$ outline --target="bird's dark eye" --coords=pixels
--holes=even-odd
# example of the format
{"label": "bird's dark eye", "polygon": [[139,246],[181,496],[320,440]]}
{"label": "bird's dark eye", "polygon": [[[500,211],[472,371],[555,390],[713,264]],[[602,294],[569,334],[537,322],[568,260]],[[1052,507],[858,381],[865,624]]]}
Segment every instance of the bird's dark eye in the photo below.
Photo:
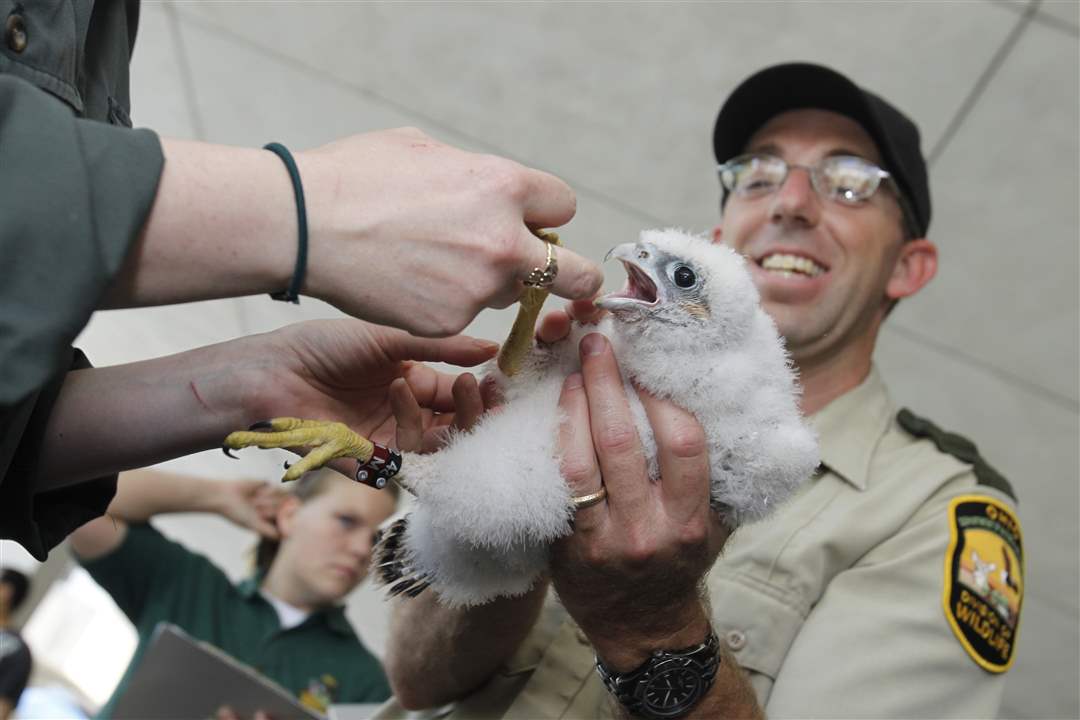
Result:
{"label": "bird's dark eye", "polygon": [[680,265],[674,269],[673,275],[673,279],[676,285],[681,288],[688,288],[693,286],[696,282],[696,275],[692,269],[684,265]]}

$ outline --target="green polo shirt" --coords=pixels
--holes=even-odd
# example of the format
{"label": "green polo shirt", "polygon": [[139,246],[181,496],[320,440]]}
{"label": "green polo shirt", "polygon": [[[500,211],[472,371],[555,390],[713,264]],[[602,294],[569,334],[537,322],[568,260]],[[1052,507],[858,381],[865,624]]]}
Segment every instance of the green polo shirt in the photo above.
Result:
{"label": "green polo shirt", "polygon": [[339,606],[314,613],[298,626],[283,631],[276,610],[258,593],[259,577],[252,577],[236,586],[209,560],[166,538],[150,525],[132,525],[120,547],[104,557],[82,563],[91,576],[104,588],[138,629],[139,643],[129,668],[99,716],[109,717],[117,698],[122,694],[147,645],[156,624],[163,621],[174,623],[196,638],[210,643],[294,693],[305,704],[323,713],[329,703],[363,703],[384,701],[392,693],[378,660],[362,644]]}

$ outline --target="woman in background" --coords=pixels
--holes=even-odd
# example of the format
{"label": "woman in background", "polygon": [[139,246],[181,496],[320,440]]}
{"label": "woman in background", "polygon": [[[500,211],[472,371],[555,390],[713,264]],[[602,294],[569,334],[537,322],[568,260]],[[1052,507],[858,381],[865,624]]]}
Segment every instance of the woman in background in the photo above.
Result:
{"label": "woman in background", "polygon": [[[363,703],[384,701],[391,693],[379,661],[363,645],[344,615],[343,601],[368,573],[374,531],[394,510],[395,498],[327,470],[305,476],[288,492],[260,481],[215,481],[144,470],[122,474],[107,516],[90,521],[71,536],[71,545],[78,560],[136,626],[140,640],[131,664],[99,716],[109,717],[159,622],[173,623],[197,639],[210,643],[291,691],[305,705],[323,714],[331,703]],[[154,515],[179,512],[212,512],[261,534],[254,574],[235,586],[212,561],[163,536],[148,522]]]}

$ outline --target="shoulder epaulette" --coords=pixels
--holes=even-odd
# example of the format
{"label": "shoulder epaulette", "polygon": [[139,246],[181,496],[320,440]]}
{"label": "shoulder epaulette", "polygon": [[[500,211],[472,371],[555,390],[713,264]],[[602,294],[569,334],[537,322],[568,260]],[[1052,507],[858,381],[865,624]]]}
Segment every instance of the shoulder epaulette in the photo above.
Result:
{"label": "shoulder epaulette", "polygon": [[994,488],[1008,495],[1014,502],[1018,502],[1010,482],[983,459],[974,443],[963,436],[943,430],[932,422],[916,415],[905,407],[897,413],[897,422],[905,430],[917,438],[929,438],[939,450],[971,465],[978,483]]}

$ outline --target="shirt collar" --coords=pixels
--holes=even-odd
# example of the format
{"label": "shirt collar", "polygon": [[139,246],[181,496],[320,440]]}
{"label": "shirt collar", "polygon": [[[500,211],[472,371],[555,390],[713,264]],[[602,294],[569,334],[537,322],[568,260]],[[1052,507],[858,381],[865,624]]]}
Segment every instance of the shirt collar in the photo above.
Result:
{"label": "shirt collar", "polygon": [[822,462],[827,468],[859,490],[865,489],[872,458],[878,444],[890,427],[894,413],[893,404],[875,366],[872,366],[867,378],[857,387],[839,397],[808,419],[818,435]]}
{"label": "shirt collar", "polygon": [[[312,613],[301,625],[308,623],[314,618],[321,618],[332,631],[345,636],[354,636],[355,632],[345,615],[344,605],[336,605]],[[267,602],[258,592],[265,575],[265,571],[257,571],[237,585],[238,592],[245,600],[252,601],[255,597],[261,602]]]}
{"label": "shirt collar", "polygon": [[258,596],[258,591],[266,571],[257,571],[237,585],[237,589],[240,595],[246,600],[250,600]]}

